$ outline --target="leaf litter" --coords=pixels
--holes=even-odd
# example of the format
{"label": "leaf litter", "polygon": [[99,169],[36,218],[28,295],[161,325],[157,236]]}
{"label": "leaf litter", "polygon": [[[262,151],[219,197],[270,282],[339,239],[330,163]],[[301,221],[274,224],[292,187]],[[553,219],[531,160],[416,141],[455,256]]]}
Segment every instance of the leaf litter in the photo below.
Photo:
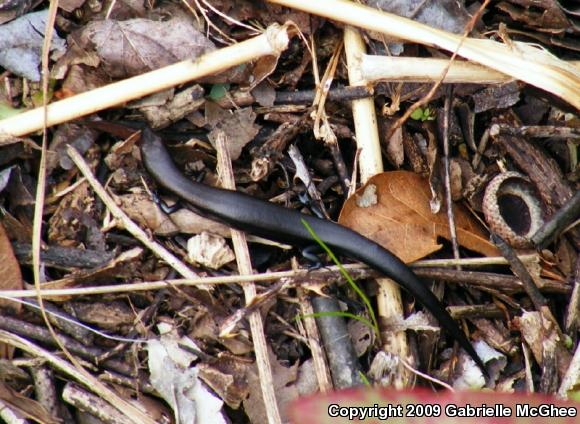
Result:
{"label": "leaf litter", "polygon": [[[192,177],[216,185],[214,142],[218,131],[225,131],[239,189],[249,194],[309,213],[314,209],[302,193],[312,190],[295,178],[296,169],[287,156],[288,143],[296,144],[314,178],[307,178],[319,191],[328,215],[383,244],[408,263],[429,258],[451,258],[449,225],[445,209],[432,215],[429,201],[445,198],[441,161],[443,89],[437,91],[429,104],[392,135],[384,152],[393,164],[346,199],[356,152],[348,97],[342,97],[349,87],[345,63],[340,60],[325,109],[331,128],[338,134],[340,150],[332,150],[313,139],[311,114],[303,102],[292,103],[295,94],[316,96],[311,55],[300,39],[295,38],[281,58],[270,56],[220,74],[90,116],[77,123],[60,125],[50,135],[49,200],[46,205],[42,276],[46,288],[98,288],[98,284],[119,284],[173,279],[170,268],[140,248],[111,217],[66,157],[66,145],[76,145],[125,211],[179,257],[204,253],[203,243],[188,243],[185,234],[213,233],[221,237],[211,246],[209,266],[192,265],[199,274],[235,276],[237,269],[228,250],[229,229],[183,208],[169,215],[151,200],[151,182],[140,167],[140,155],[134,139],[96,128],[96,124],[144,122],[160,131],[177,163]],[[50,298],[54,310],[114,335],[147,343],[128,344],[98,336],[75,342],[63,335],[69,349],[93,364],[92,371],[123,370],[122,378],[107,380],[169,422],[266,422],[269,415],[248,329],[243,319],[227,339],[218,330],[233,317],[248,315],[236,286],[222,285],[212,292],[167,284],[164,290]],[[118,1],[111,10],[91,9],[88,2],[67,2],[59,12],[51,56],[53,99],[60,99],[183,60],[194,59],[234,41],[242,41],[273,22],[291,18],[307,37],[314,34],[313,50],[321,73],[342,35],[342,25],[266,2],[196,1],[150,7],[136,1]],[[456,84],[450,143],[455,222],[462,259],[499,256],[481,219],[481,195],[488,180],[506,167],[526,171],[548,201],[548,216],[563,205],[577,186],[578,117],[553,99],[527,89],[522,83],[510,82],[499,87],[476,84]],[[407,319],[384,319],[385,333],[411,328],[418,336],[418,353],[411,365],[459,387],[519,390],[527,385],[526,371],[546,393],[555,393],[558,382],[570,380],[570,353],[560,328],[534,310],[525,294],[446,286],[445,298],[471,331],[471,336],[493,364],[492,380],[485,383],[464,354],[456,354],[424,336],[437,327],[422,310],[410,313]],[[309,332],[293,318],[302,314],[309,285],[303,281],[305,292],[286,288],[272,296],[268,286],[258,286],[258,297],[251,307],[263,315],[274,386],[283,419],[297,411],[289,402],[316,388],[302,389],[301,374],[315,375]],[[30,263],[21,246],[31,232],[32,185],[36,178],[36,151],[24,143],[0,145],[2,223],[6,234],[0,234],[0,261],[5,290],[19,289],[31,281]],[[41,9],[0,25],[1,119],[39,103],[40,57],[47,11]],[[474,28],[510,44],[513,39],[538,42],[563,59],[574,59],[575,14],[554,1],[512,0],[495,4]],[[461,35],[473,11],[460,1],[366,2]],[[552,253],[530,268],[537,283],[548,277],[568,294],[577,268],[578,237],[573,229],[550,245]],[[430,88],[429,84],[380,82],[373,88],[378,117],[386,135],[394,119]],[[2,301],[0,327],[53,350],[54,346],[37,317],[26,311],[9,311],[14,302]],[[61,406],[22,403],[14,390],[26,393],[27,381],[7,379],[0,391],[0,400],[19,414],[48,422],[63,414]],[[366,41],[370,52],[426,58],[443,56],[431,48],[400,42],[396,44],[372,31]],[[252,244],[252,264],[257,271],[290,269],[294,253],[257,243]],[[500,133],[488,134],[492,124],[517,131],[521,126],[539,126],[553,136],[527,139],[520,135],[515,145]],[[362,364],[379,363],[377,338],[355,329]],[[571,335],[578,326],[577,300],[552,297],[552,308],[568,308],[562,327]],[[555,173],[566,190],[551,190],[541,171],[524,163],[527,156],[543,166],[548,177]],[[351,293],[341,285],[330,294],[343,300],[349,311],[362,313]],[[510,269],[494,262],[484,275],[508,275]],[[311,292],[320,292],[321,282],[313,271]],[[4,344],[3,361],[12,361],[13,349]],[[569,138],[555,138],[556,128],[568,129]],[[510,338],[516,331],[521,335],[525,348]],[[377,381],[396,381],[391,376],[377,373]],[[404,295],[406,311],[417,304]],[[89,255],[104,257],[103,264],[88,260]],[[172,205],[177,200],[160,192],[162,199]],[[395,356],[386,359],[396,367],[402,364]],[[507,20],[507,28],[496,24],[497,20]],[[543,149],[525,147],[533,142]],[[7,327],[16,318],[19,326]]]}

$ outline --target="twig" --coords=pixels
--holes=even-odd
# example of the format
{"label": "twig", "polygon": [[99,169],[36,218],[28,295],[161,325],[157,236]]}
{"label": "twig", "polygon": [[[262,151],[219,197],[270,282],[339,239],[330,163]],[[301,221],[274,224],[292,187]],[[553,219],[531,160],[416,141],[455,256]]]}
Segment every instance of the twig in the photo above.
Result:
{"label": "twig", "polygon": [[[370,82],[386,81],[395,82],[423,82],[428,83],[439,79],[448,64],[449,68],[442,81],[447,84],[461,84],[465,83],[482,84],[502,84],[513,80],[514,78],[500,72],[475,63],[461,60],[455,60],[449,65],[449,60],[434,58],[402,57],[371,55],[362,55],[361,68],[364,78]],[[580,61],[568,61],[569,65],[580,71]],[[573,132],[573,129],[568,129],[568,132]]]}
{"label": "twig", "polygon": [[[161,281],[145,282],[134,282],[127,284],[106,285],[91,287],[56,289],[47,288],[40,291],[41,296],[54,298],[61,296],[82,296],[157,290],[170,287],[185,286],[195,286],[233,284],[249,281],[271,281],[284,278],[301,279],[306,276],[328,280],[335,278],[340,272],[336,266],[328,266],[323,269],[311,271],[305,269],[265,273],[248,276],[240,275],[196,278],[192,279],[170,279]],[[429,267],[453,267],[459,264],[465,267],[476,267],[490,265],[507,265],[508,261],[502,257],[490,257],[488,258],[468,258],[457,261],[448,259],[436,260],[424,260],[416,262],[410,265],[420,273],[420,268]],[[362,264],[347,264],[343,266],[354,279],[367,278],[377,273]],[[3,298],[22,298],[35,297],[37,293],[33,290],[5,290],[1,293]],[[520,260],[525,263],[537,260],[537,254],[519,256]]]}
{"label": "twig", "polygon": [[580,190],[578,190],[571,199],[566,202],[548,221],[544,223],[532,237],[532,241],[538,249],[542,249],[551,243],[558,234],[562,232],[575,221],[579,219],[580,215]]}
{"label": "twig", "polygon": [[[299,328],[303,323],[313,361],[313,365],[317,379],[319,389],[321,393],[326,393],[332,389],[332,382],[328,362],[324,354],[321,343],[321,336],[314,317],[313,316],[314,310],[310,299],[307,295],[305,289],[298,287],[297,293],[303,319],[296,321]],[[297,264],[297,260],[292,260],[292,265],[294,268]]]}
{"label": "twig", "polygon": [[[449,150],[449,132],[451,108],[453,95],[453,86],[449,86],[446,91],[447,91],[444,105],[443,136],[443,148],[444,152],[443,156],[444,176],[446,203],[448,223],[453,255],[456,260],[460,258],[456,227],[455,223],[451,187],[450,163]],[[458,264],[457,268],[459,271],[460,267]]]}
{"label": "twig", "polygon": [[545,138],[568,139],[576,139],[580,138],[580,129],[572,127],[565,127],[550,125],[513,126],[505,124],[494,124],[490,127],[490,131],[494,134],[505,134],[515,136],[535,138]]}
{"label": "twig", "polygon": [[64,388],[62,394],[63,400],[81,411],[88,413],[96,418],[101,422],[108,423],[128,424],[132,422],[126,419],[118,410],[109,405],[101,399],[74,384],[67,383]]}
{"label": "twig", "polygon": [[361,370],[355,350],[346,325],[345,319],[334,315],[339,309],[339,305],[335,298],[317,296],[312,298],[312,303],[315,313],[315,317],[318,329],[320,331],[333,381],[334,389],[343,389],[351,387],[361,386],[363,382],[360,375]]}
{"label": "twig", "polygon": [[[491,265],[509,265],[509,262],[503,257],[498,256],[496,257],[468,258],[463,258],[458,260],[454,259],[424,259],[411,264],[412,268],[435,267],[454,267],[458,265],[465,267],[477,267]],[[539,254],[533,253],[529,254],[518,255],[518,257],[522,262],[526,263],[539,262]]]}
{"label": "twig", "polygon": [[475,305],[455,306],[451,306],[447,308],[451,316],[456,320],[461,319],[471,318],[475,319],[480,318],[505,318],[505,310],[493,304],[487,304],[483,305]]}
{"label": "twig", "polygon": [[160,258],[166,262],[181,275],[186,278],[192,279],[198,276],[181,261],[165,248],[152,240],[149,235],[130,219],[108,194],[92,173],[89,167],[83,158],[74,147],[68,145],[67,152],[80,171],[87,180],[95,192],[107,207],[108,209],[121,226],[147,247]]}
{"label": "twig", "polygon": [[[524,291],[524,286],[519,278],[510,275],[498,274],[486,272],[480,272],[434,268],[418,268],[414,270],[418,276],[439,281],[456,284],[466,284],[476,288],[481,288],[483,287],[509,293],[509,294]],[[570,287],[564,283],[550,282],[545,282],[545,284],[541,287],[542,291],[549,292],[567,294],[570,292]]]}
{"label": "twig", "polygon": [[580,254],[576,260],[573,282],[572,296],[570,296],[564,321],[564,327],[568,334],[573,335],[580,325]]}
{"label": "twig", "polygon": [[[116,293],[123,293],[137,291],[143,291],[156,290],[176,286],[195,286],[227,284],[233,284],[252,281],[267,281],[276,280],[282,278],[302,278],[306,276],[312,277],[319,277],[327,279],[329,275],[336,277],[340,272],[336,266],[329,266],[324,269],[313,271],[305,269],[294,271],[286,271],[252,275],[240,275],[213,277],[207,277],[191,279],[171,279],[153,282],[136,282],[128,284],[124,284],[79,288],[55,289],[43,289],[39,292],[42,296],[49,297],[84,295],[94,295]],[[348,270],[352,277],[356,277],[356,274],[361,274],[360,278],[366,278],[376,273],[370,270],[366,265],[356,264],[342,266]],[[1,293],[4,298],[22,297],[23,298],[36,296],[35,290],[3,290]]]}
{"label": "twig", "polygon": [[29,342],[29,341],[0,329],[0,341],[11,345],[33,356],[41,357],[45,360],[52,366],[64,374],[74,379],[88,389],[98,395],[120,411],[133,422],[137,422],[143,424],[155,424],[154,420],[134,406],[130,404],[97,380],[93,378],[89,378],[90,375],[77,369],[67,362],[59,357]]}
{"label": "twig", "polygon": [[[249,320],[258,371],[261,390],[268,422],[274,424],[282,422],[275,394],[275,389],[265,336],[262,317],[259,311],[254,311],[249,316]],[[234,176],[226,143],[226,135],[221,131],[216,138],[216,148],[218,156],[219,173],[223,188],[235,190]],[[250,256],[245,236],[242,231],[231,229],[232,237],[239,273],[247,275],[253,274]],[[256,296],[256,287],[253,281],[242,283],[246,304],[250,304]]]}
{"label": "twig", "polygon": [[[359,161],[361,180],[364,184],[371,177],[376,174],[383,171],[383,165],[377,126],[377,122],[374,101],[371,97],[352,101],[352,111],[356,134],[357,147],[361,150],[360,152]],[[365,53],[365,46],[361,36],[356,29],[347,26],[344,31],[345,51],[346,55],[349,80],[350,86],[364,86],[368,83],[364,78],[360,68],[360,61],[361,55]]]}
{"label": "twig", "polygon": [[[12,317],[5,316],[1,316],[0,329],[16,334],[30,340],[37,340],[47,345],[56,346],[56,342],[47,329]],[[59,338],[67,350],[79,356],[96,364],[98,358],[106,352],[102,349],[95,347],[86,346],[68,336],[59,333]],[[125,375],[133,375],[134,371],[126,363],[112,359],[99,363],[103,367]]]}
{"label": "twig", "polygon": [[38,366],[29,368],[34,382],[34,388],[36,399],[53,417],[60,417],[59,408],[60,401],[56,389],[56,387],[54,374],[51,369],[45,366]]}
{"label": "twig", "polygon": [[522,282],[527,293],[538,312],[542,311],[543,307],[547,305],[547,301],[536,286],[531,276],[521,261],[517,257],[511,247],[500,237],[495,234],[492,234],[492,240],[504,256],[510,263],[510,265],[514,273]]}

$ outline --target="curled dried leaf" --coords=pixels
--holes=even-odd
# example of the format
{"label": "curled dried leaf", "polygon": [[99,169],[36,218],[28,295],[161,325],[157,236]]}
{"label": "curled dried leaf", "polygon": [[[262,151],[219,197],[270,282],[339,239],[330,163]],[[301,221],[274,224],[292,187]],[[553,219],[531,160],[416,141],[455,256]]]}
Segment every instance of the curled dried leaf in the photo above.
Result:
{"label": "curled dried leaf", "polygon": [[[386,247],[405,262],[415,261],[439,250],[442,246],[438,241],[438,237],[449,239],[449,230],[447,216],[444,210],[436,214],[431,213],[429,203],[431,195],[427,180],[414,173],[406,171],[394,171],[376,175],[363,187],[345,203],[339,219],[340,223],[355,230]],[[486,232],[462,205],[456,205],[454,209],[458,241],[461,246],[488,256],[497,256],[497,250],[489,240]],[[365,207],[358,206],[356,199],[372,185],[376,188],[376,202]]]}

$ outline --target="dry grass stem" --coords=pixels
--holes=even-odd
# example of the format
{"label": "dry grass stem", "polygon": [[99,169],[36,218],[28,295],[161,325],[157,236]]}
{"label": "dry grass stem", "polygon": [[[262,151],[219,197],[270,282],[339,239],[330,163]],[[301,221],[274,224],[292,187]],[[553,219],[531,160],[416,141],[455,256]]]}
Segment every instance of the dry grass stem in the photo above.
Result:
{"label": "dry grass stem", "polygon": [[401,39],[443,49],[449,52],[457,51],[460,56],[557,95],[580,110],[580,74],[576,68],[568,63],[533,45],[519,42],[514,42],[509,45],[486,39],[465,38],[460,46],[461,36],[441,30],[392,14],[346,0],[320,0],[312,2],[297,0],[269,0],[272,2],[338,21],[343,23],[378,32]]}
{"label": "dry grass stem", "polygon": [[[278,55],[285,49],[289,40],[286,26],[281,26],[274,24],[261,35],[234,45],[210,52],[194,60],[187,60],[134,77],[110,84],[48,105],[47,110],[47,126],[51,126],[72,120],[84,116],[160,91],[209,75],[215,74],[234,66],[245,63],[266,55]],[[5,138],[30,134],[43,128],[43,108],[37,108],[0,121],[0,139]]]}

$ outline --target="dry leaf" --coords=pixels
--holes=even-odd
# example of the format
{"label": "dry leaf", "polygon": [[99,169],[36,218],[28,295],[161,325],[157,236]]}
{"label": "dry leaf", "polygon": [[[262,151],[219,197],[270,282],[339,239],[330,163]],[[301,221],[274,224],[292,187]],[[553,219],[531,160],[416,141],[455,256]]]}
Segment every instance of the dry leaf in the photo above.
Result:
{"label": "dry leaf", "polygon": [[[44,32],[48,13],[48,9],[25,15],[10,23],[0,26],[0,66],[16,75],[21,76],[32,81],[40,81],[40,76],[39,67],[41,59],[41,55],[44,38]],[[51,51],[61,53],[65,50],[66,42],[54,33],[50,47]]]}
{"label": "dry leaf", "polygon": [[179,337],[176,330],[170,329],[168,324],[158,326],[162,334],[159,338],[150,340],[147,345],[148,359],[148,365],[151,376],[151,383],[160,395],[170,406],[174,412],[177,423],[220,424],[226,422],[223,413],[223,401],[208,389],[203,382],[199,380],[197,367],[191,367],[192,363],[198,359],[195,355],[180,346],[184,345],[192,349],[200,350],[193,341],[186,337]]}
{"label": "dry leaf", "polygon": [[236,356],[225,353],[218,356],[212,364],[201,363],[197,365],[199,376],[227,405],[234,409],[238,409],[243,401],[249,396],[249,390],[247,376],[248,368],[252,366],[243,359]]}
{"label": "dry leaf", "polygon": [[[427,181],[416,174],[406,171],[394,171],[376,175],[363,187],[345,203],[339,219],[340,223],[366,236],[382,245],[406,262],[412,262],[424,257],[440,249],[442,245],[437,242],[438,237],[449,239],[449,232],[447,214],[443,211],[435,215],[431,213],[429,203],[431,194]],[[467,210],[459,205],[455,205],[454,211],[459,245],[487,256],[494,256],[498,254],[495,247],[488,239],[488,235],[472,217]],[[375,190],[376,201],[366,207],[358,206],[360,198],[371,190]]]}
{"label": "dry leaf", "polygon": [[80,46],[90,50],[92,46],[101,59],[103,67],[112,77],[123,78],[136,75],[168,65],[186,59],[193,59],[205,53],[214,49],[214,46],[205,36],[195,29],[189,20],[181,16],[177,16],[167,21],[154,21],[146,19],[131,19],[123,21],[108,20],[94,21],[84,27],[80,36]]}
{"label": "dry leaf", "polygon": [[[292,401],[298,398],[298,389],[296,385],[296,381],[298,377],[298,370],[299,366],[298,362],[289,367],[283,365],[283,364],[268,347],[269,357],[272,373],[276,397],[282,417],[282,422],[289,422],[285,415],[287,405]],[[258,373],[257,367],[254,365],[248,369],[247,379],[250,394],[248,398],[244,400],[244,408],[249,418],[251,423],[263,423],[268,422],[263,398],[261,393],[260,380]]]}
{"label": "dry leaf", "polygon": [[249,142],[258,134],[260,127],[255,122],[257,116],[251,107],[229,111],[223,110],[216,105],[212,105],[211,102],[206,102],[206,117],[208,124],[212,129],[208,136],[211,143],[215,146],[215,141],[220,131],[224,132],[227,138],[227,147],[232,160],[237,160],[241,154],[243,147]]}
{"label": "dry leaf", "polygon": [[142,192],[123,195],[115,196],[115,200],[129,217],[133,220],[154,232],[156,235],[163,236],[173,235],[177,233],[194,234],[198,234],[205,231],[225,237],[229,237],[231,233],[230,228],[224,225],[198,215],[186,208],[182,208],[171,214],[170,216],[162,212],[160,208],[151,199],[149,195]]}
{"label": "dry leaf", "polygon": [[229,246],[224,238],[204,231],[202,233],[190,238],[187,242],[188,260],[192,263],[197,263],[212,269],[218,269],[226,264],[235,260],[235,255],[233,251]]}
{"label": "dry leaf", "polygon": [[82,322],[98,326],[99,328],[116,331],[123,331],[131,328],[136,320],[136,313],[123,301],[109,301],[103,302],[81,302],[69,301],[63,304],[64,310]]}
{"label": "dry leaf", "polygon": [[415,20],[426,24],[432,27],[459,34],[463,33],[465,27],[469,20],[470,16],[462,2],[457,2],[453,0],[440,0],[426,3],[422,0],[368,0],[363,3],[381,10],[405,17],[409,17]]}
{"label": "dry leaf", "polygon": [[[18,290],[23,289],[22,278],[19,264],[15,256],[9,239],[2,223],[0,221],[0,294],[2,290]],[[8,300],[0,299],[0,312],[4,309],[9,309],[14,313],[20,312],[21,304]],[[13,348],[0,342],[0,358],[10,358],[13,353]]]}
{"label": "dry leaf", "polygon": [[394,131],[389,140],[387,140],[386,151],[387,158],[392,165],[396,168],[399,169],[403,163],[404,159],[403,136],[403,131],[401,126]]}
{"label": "dry leaf", "polygon": [[[10,241],[1,222],[0,225],[0,294],[2,290],[18,290],[23,289],[22,278],[19,264],[14,254]],[[0,299],[0,309],[5,308],[9,308],[15,311],[19,310],[18,303],[6,300]]]}

